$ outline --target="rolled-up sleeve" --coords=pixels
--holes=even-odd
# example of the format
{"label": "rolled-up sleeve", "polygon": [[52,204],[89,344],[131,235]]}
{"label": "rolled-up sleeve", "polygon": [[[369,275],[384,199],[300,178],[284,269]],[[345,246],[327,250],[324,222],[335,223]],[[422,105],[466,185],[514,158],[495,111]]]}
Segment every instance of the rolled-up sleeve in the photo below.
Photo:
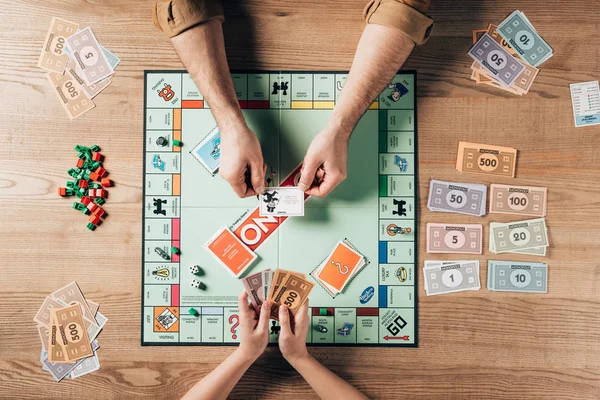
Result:
{"label": "rolled-up sleeve", "polygon": [[153,17],[155,26],[164,32],[170,37],[176,36],[188,29],[207,21],[215,19],[224,21],[223,5],[221,0],[161,0],[155,4]]}
{"label": "rolled-up sleeve", "polygon": [[414,41],[418,45],[425,43],[429,36],[434,23],[432,19],[426,15],[430,4],[430,0],[371,0],[366,6],[363,13],[365,21],[370,24],[377,24],[395,28],[400,30]]}

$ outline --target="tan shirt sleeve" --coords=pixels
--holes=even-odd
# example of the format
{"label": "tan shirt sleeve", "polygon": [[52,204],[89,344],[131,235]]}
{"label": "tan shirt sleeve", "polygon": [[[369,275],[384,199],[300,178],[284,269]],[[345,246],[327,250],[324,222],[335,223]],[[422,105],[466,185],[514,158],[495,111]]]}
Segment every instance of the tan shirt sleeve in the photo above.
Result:
{"label": "tan shirt sleeve", "polygon": [[217,19],[224,21],[223,5],[221,0],[160,0],[154,7],[154,23],[156,27],[164,32],[170,37],[176,36],[188,29],[207,21]]}
{"label": "tan shirt sleeve", "polygon": [[425,14],[428,10],[430,5],[430,0],[371,0],[366,6],[363,14],[364,18],[367,23],[382,25],[398,29],[409,37],[418,45],[425,43],[429,36],[434,23],[432,19]]}

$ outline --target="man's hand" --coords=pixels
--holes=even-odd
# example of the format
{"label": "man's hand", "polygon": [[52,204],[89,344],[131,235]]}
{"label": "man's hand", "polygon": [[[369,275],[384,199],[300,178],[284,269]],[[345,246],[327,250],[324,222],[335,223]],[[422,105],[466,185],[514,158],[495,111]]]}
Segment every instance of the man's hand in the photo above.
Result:
{"label": "man's hand", "polygon": [[309,319],[308,312],[308,301],[306,301],[298,311],[293,322],[293,329],[290,320],[290,315],[288,307],[284,305],[280,306],[279,311],[281,330],[279,338],[279,347],[282,354],[287,361],[292,364],[301,359],[309,356],[306,346],[306,339]]}
{"label": "man's hand", "polygon": [[301,190],[312,196],[323,197],[327,196],[331,191],[345,179],[347,174],[347,154],[348,150],[349,134],[341,133],[336,130],[327,127],[317,135],[311,143],[305,156],[301,172],[301,177],[298,186]]}
{"label": "man's hand", "polygon": [[266,170],[259,141],[254,133],[244,124],[238,128],[226,128],[221,130],[221,153],[219,169],[219,175],[229,183],[237,195],[241,198],[253,196],[263,193],[265,185],[264,179]]}
{"label": "man's hand", "polygon": [[259,316],[253,307],[248,301],[248,294],[244,291],[238,296],[238,303],[240,315],[240,328],[241,342],[238,350],[247,358],[253,361],[261,355],[267,346],[269,338],[269,330],[268,326],[269,320],[270,310],[272,303],[271,301],[263,302]]}

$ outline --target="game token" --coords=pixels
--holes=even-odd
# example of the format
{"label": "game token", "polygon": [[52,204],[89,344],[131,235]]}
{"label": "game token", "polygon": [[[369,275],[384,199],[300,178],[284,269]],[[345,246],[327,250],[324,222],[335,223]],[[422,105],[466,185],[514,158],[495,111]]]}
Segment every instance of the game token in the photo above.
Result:
{"label": "game token", "polygon": [[188,310],[189,314],[190,314],[197,317],[198,316],[200,315],[198,311],[197,310],[193,308],[189,308]]}
{"label": "game token", "polygon": [[170,256],[161,248],[159,247],[155,247],[155,252],[160,255],[163,259],[168,260],[170,260]]}
{"label": "game token", "polygon": [[164,147],[168,145],[168,141],[165,137],[161,136],[159,136],[156,141],[156,144],[159,146]]}

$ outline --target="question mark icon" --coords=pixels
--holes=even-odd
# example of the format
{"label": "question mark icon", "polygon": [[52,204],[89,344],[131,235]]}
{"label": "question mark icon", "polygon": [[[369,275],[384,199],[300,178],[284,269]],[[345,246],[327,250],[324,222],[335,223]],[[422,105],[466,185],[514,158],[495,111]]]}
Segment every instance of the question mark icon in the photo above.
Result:
{"label": "question mark icon", "polygon": [[[237,315],[231,315],[229,318],[229,323],[232,324],[233,324],[230,330],[232,334],[232,339],[237,339],[236,330],[236,329],[239,325],[239,316]],[[235,319],[235,323],[233,322]]]}
{"label": "question mark icon", "polygon": [[336,262],[332,260],[331,263],[332,264],[337,266],[339,270],[339,272],[343,275],[347,274],[349,271],[349,270],[348,266],[344,265],[342,265],[338,262]]}

